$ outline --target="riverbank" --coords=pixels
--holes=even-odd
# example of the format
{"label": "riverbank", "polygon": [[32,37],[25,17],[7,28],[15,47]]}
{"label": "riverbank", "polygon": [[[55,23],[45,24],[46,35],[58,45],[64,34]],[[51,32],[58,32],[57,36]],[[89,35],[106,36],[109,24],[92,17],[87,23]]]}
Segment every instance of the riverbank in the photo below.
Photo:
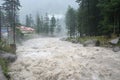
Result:
{"label": "riverbank", "polygon": [[7,45],[6,40],[4,40],[0,41],[0,80],[12,80],[10,79],[9,70],[9,65],[14,62],[17,58],[16,51],[16,45],[19,46],[24,42],[28,40],[39,36],[35,34],[27,34],[22,37],[24,38],[21,38],[17,39],[16,44],[15,46],[11,44],[8,44]]}
{"label": "riverbank", "polygon": [[0,80],[7,80],[8,72],[8,61],[4,60],[6,59],[1,59],[0,57]]}
{"label": "riverbank", "polygon": [[10,63],[15,61],[15,60],[17,56],[15,54],[16,51],[15,48],[14,48],[10,45],[6,44],[6,42],[4,41],[0,41],[0,80],[9,80],[10,77],[8,73],[9,72],[9,68],[8,68]]}
{"label": "riverbank", "polygon": [[[91,42],[91,44],[96,44],[91,47],[94,47],[94,46],[107,47],[109,48],[116,46],[120,47],[120,38],[119,37],[111,37],[111,38],[109,38],[105,36],[92,36],[92,37],[88,37],[87,35],[86,37],[76,37],[77,38],[69,37],[65,39],[64,40],[72,42],[72,43],[79,43],[84,45],[88,43],[89,44]],[[110,43],[114,40],[114,42],[116,42],[115,44]],[[117,43],[116,40],[113,39],[117,39],[118,38],[119,40]]]}
{"label": "riverbank", "polygon": [[13,62],[17,59],[17,56],[14,54],[9,53],[2,51],[0,51],[0,80],[10,80],[10,77],[8,73],[9,73],[9,64]]}

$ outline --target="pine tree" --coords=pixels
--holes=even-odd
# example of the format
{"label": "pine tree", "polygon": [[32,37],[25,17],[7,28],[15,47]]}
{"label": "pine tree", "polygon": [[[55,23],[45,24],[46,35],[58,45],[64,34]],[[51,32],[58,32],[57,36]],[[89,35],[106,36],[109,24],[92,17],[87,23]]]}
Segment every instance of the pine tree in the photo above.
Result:
{"label": "pine tree", "polygon": [[61,20],[57,19],[56,24],[56,32],[58,35],[61,31],[61,28],[60,21]]}
{"label": "pine tree", "polygon": [[77,18],[78,22],[77,20],[78,26],[78,31],[81,36],[84,34],[89,35],[89,36],[92,35],[93,36],[94,35],[98,35],[98,28],[97,28],[99,24],[100,16],[100,11],[98,7],[97,8],[98,0],[77,0],[78,4],[79,2],[78,16],[78,20]]}
{"label": "pine tree", "polygon": [[36,31],[39,35],[41,31],[41,23],[40,18],[38,13],[36,16]]}
{"label": "pine tree", "polygon": [[92,36],[95,35],[110,35],[112,33],[116,34],[115,33],[119,34],[120,32],[120,14],[119,16],[120,12],[120,0],[77,0],[78,4],[79,2],[78,17],[78,29],[79,33],[83,34],[92,35]]}
{"label": "pine tree", "polygon": [[50,31],[51,35],[53,35],[56,25],[56,20],[54,16],[55,15],[53,15],[50,21]]}
{"label": "pine tree", "polygon": [[26,26],[27,27],[28,27],[30,23],[29,21],[29,17],[30,16],[26,15],[26,24],[25,22]]}
{"label": "pine tree", "polygon": [[17,25],[16,19],[18,12],[20,5],[21,7],[19,0],[4,0],[3,6],[4,6],[6,12],[7,18],[8,23],[7,21],[9,27],[9,24],[11,28],[13,31],[13,35],[12,33],[13,37],[13,42],[15,45],[15,38],[16,34],[15,36],[16,28],[15,30],[16,26],[16,23]]}
{"label": "pine tree", "polygon": [[47,12],[46,14],[44,24],[45,33],[48,35],[49,33],[49,18]]}
{"label": "pine tree", "polygon": [[100,0],[97,6],[99,7],[101,11],[102,19],[100,21],[101,25],[100,23],[100,28],[102,31],[101,35],[102,34],[107,34],[107,35],[112,33],[116,34],[114,33],[120,34],[120,24],[119,26],[120,22],[120,0]]}
{"label": "pine tree", "polygon": [[2,34],[1,30],[2,26],[2,7],[0,5],[0,40],[1,42]]}
{"label": "pine tree", "polygon": [[31,14],[27,15],[26,16],[26,26],[29,27],[34,27],[34,21]]}
{"label": "pine tree", "polygon": [[66,14],[66,20],[65,20],[68,31],[69,36],[71,37],[76,35],[76,30],[77,26],[76,19],[76,12],[73,8],[69,6]]}

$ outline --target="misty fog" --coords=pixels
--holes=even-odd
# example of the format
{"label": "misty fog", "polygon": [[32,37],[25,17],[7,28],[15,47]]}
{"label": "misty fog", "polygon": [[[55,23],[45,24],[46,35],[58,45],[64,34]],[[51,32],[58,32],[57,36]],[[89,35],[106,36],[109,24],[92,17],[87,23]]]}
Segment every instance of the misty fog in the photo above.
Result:
{"label": "misty fog", "polygon": [[70,5],[75,8],[79,7],[77,5],[77,3],[75,3],[75,0],[20,0],[21,2],[22,8],[21,6],[20,14],[21,16],[20,17],[22,21],[24,21],[25,15],[28,14],[32,14],[34,17],[38,11],[39,13],[39,14],[43,15],[43,14],[47,13],[51,15],[57,15],[55,16],[62,18],[60,17],[64,16],[65,13],[68,7],[68,5]]}
{"label": "misty fog", "polygon": [[[64,15],[69,5],[77,9],[78,8],[78,4],[74,1],[76,0],[20,0],[21,5],[20,12],[20,18],[21,22],[25,22],[24,21],[26,14],[32,14],[34,17],[38,11],[40,13],[38,14],[45,15],[43,14],[48,13],[50,15],[54,15],[59,18],[62,18]],[[2,0],[0,0],[0,4],[2,4]]]}

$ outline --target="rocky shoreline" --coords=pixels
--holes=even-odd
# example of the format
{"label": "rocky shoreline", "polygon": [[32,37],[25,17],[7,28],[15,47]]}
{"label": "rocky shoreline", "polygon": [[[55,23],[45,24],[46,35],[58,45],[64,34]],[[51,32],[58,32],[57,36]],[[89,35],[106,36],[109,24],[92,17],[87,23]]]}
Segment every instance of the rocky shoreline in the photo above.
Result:
{"label": "rocky shoreline", "polygon": [[120,44],[120,38],[119,37],[112,39],[109,41],[104,42],[108,44],[100,44],[103,42],[98,39],[87,39],[83,41],[82,42],[78,40],[75,38],[63,38],[60,40],[65,41],[71,42],[77,44],[81,44],[85,47],[98,47],[99,46],[111,49],[112,50],[115,52],[119,52],[120,50],[120,45],[117,44]]}
{"label": "rocky shoreline", "polygon": [[7,72],[8,68],[7,70],[9,63],[10,63],[14,62],[17,58],[17,56],[15,54],[7,53],[3,51],[0,51],[0,80],[9,80],[9,78],[10,78],[8,73]]}

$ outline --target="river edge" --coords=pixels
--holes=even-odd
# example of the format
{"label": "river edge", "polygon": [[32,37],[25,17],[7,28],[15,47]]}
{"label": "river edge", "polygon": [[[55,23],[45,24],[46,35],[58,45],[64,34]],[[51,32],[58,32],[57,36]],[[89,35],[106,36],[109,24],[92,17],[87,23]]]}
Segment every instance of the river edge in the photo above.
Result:
{"label": "river edge", "polygon": [[10,80],[9,69],[9,65],[14,62],[15,62],[15,61],[17,58],[16,54],[12,53],[10,53],[3,51],[0,50],[0,80]]}

